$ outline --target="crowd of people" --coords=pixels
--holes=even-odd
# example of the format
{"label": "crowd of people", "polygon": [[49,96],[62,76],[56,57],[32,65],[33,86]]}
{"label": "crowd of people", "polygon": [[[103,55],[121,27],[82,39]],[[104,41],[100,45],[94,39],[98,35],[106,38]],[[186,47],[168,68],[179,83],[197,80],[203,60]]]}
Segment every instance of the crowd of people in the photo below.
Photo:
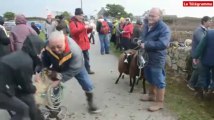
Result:
{"label": "crowd of people", "polygon": [[[94,96],[93,91],[94,87],[92,81],[88,75],[96,73],[91,69],[89,49],[90,51],[90,43],[95,44],[95,34],[97,31],[100,44],[100,55],[110,54],[110,42],[114,43],[116,49],[123,51],[136,48],[137,46],[145,50],[148,56],[147,64],[144,68],[144,75],[149,84],[149,93],[143,96],[141,100],[144,101],[154,101],[155,104],[148,108],[149,111],[157,111],[164,108],[164,101],[166,82],[165,65],[167,53],[167,49],[169,45],[171,36],[171,31],[166,23],[163,22],[162,17],[162,11],[158,8],[152,8],[144,21],[138,19],[135,24],[132,23],[130,18],[124,18],[122,17],[118,20],[110,21],[103,16],[99,16],[96,26],[93,19],[88,23],[84,21],[84,14],[81,8],[76,8],[73,16],[68,23],[62,15],[54,17],[48,14],[45,24],[45,32],[46,42],[42,41],[39,37],[40,32],[33,22],[30,26],[26,25],[27,21],[24,15],[16,15],[15,20],[16,26],[11,30],[9,36],[3,25],[4,23],[4,18],[0,16],[0,76],[0,108],[17,113],[12,118],[12,120],[42,120],[39,109],[37,107],[33,97],[36,91],[36,89],[31,79],[34,73],[39,72],[44,68],[50,69],[54,73],[59,73],[63,76],[61,80],[55,79],[57,74],[52,74],[53,87],[61,82],[65,82],[74,77],[76,78],[85,93],[89,112],[94,113],[99,113],[101,111],[94,102]],[[213,30],[208,29],[211,18],[206,16],[201,19],[201,25],[194,33],[193,38],[192,55],[194,71],[190,80],[188,86],[195,88],[200,93],[211,88],[212,84],[211,77],[213,77],[214,55],[212,51],[214,44],[212,40],[214,34]],[[140,45],[135,43],[135,39],[140,40]]]}
{"label": "crowd of people", "polygon": [[[10,45],[10,51],[4,57],[2,54],[0,61],[1,67],[0,72],[2,76],[1,83],[2,88],[1,91],[1,97],[5,99],[0,99],[0,108],[16,112],[12,119],[20,120],[27,119],[37,120],[40,112],[36,105],[36,104],[32,97],[35,93],[36,89],[31,80],[32,75],[36,72],[41,71],[41,68],[47,68],[62,75],[62,79],[60,81],[54,78],[52,74],[53,87],[61,82],[65,82],[69,80],[73,77],[75,77],[85,92],[90,112],[95,113],[101,112],[93,101],[93,83],[88,74],[96,74],[91,70],[89,53],[90,47],[90,38],[94,44],[94,33],[97,31],[100,43],[100,54],[102,55],[110,53],[110,41],[114,43],[117,49],[124,50],[132,49],[137,46],[133,41],[133,39],[137,39],[142,40],[140,47],[146,50],[149,57],[148,65],[144,68],[145,76],[149,83],[149,94],[143,97],[142,101],[155,101],[155,105],[148,108],[151,111],[156,111],[162,109],[163,105],[165,90],[165,73],[164,69],[166,53],[166,49],[170,39],[170,31],[167,25],[161,20],[162,14],[160,9],[156,8],[151,9],[147,19],[144,22],[144,26],[142,21],[138,20],[135,25],[132,23],[130,18],[120,18],[118,23],[116,19],[112,22],[101,16],[98,18],[96,25],[84,22],[84,15],[82,9],[78,8],[75,11],[75,16],[70,19],[69,23],[61,16],[56,16],[54,20],[52,16],[48,16],[46,21],[45,28],[46,41],[44,44],[38,36],[39,32],[35,27],[35,23],[32,23],[32,27],[26,25],[26,19],[24,15],[17,15],[15,19],[16,25],[10,32],[10,36],[3,30],[5,34],[2,40],[3,45]],[[14,58],[18,56],[18,60]],[[20,62],[25,64],[17,64]],[[7,78],[9,74],[11,77]]]}
{"label": "crowd of people", "polygon": [[120,49],[118,50],[122,51],[135,48],[136,47],[137,47],[135,39],[139,39],[141,36],[141,35],[143,28],[143,24],[142,20],[138,19],[135,24],[133,23],[132,22],[130,18],[125,18],[121,17],[119,21],[118,20],[114,20],[112,24],[113,27],[110,27],[111,31],[111,37],[109,38],[111,42],[113,42],[116,47],[116,49]]}
{"label": "crowd of people", "polygon": [[[52,86],[55,87],[61,82],[65,82],[69,80],[74,77],[76,78],[85,93],[88,105],[88,109],[90,113],[100,113],[101,111],[94,102],[94,96],[93,91],[94,87],[92,81],[89,76],[89,74],[95,74],[90,68],[89,57],[90,41],[89,43],[88,33],[92,32],[92,27],[89,25],[85,25],[83,17],[84,16],[83,12],[79,7],[75,11],[75,16],[71,18],[70,24],[67,24],[62,15],[56,16],[54,20],[52,16],[48,16],[45,26],[46,41],[45,42],[38,36],[38,32],[33,22],[31,26],[26,25],[27,21],[24,15],[17,15],[15,18],[16,26],[11,29],[9,36],[3,25],[4,21],[3,17],[0,17],[0,21],[1,25],[0,32],[1,47],[0,72],[1,76],[0,81],[0,87],[1,85],[0,94],[1,99],[0,102],[0,108],[6,110],[16,112],[12,116],[12,120],[40,120],[44,119],[39,109],[36,104],[33,96],[37,90],[33,84],[32,77],[35,73],[40,71],[45,68],[49,69],[54,72],[50,75],[52,81]],[[62,79],[58,80],[56,72],[62,74]],[[3,49],[7,46],[7,51]]]}

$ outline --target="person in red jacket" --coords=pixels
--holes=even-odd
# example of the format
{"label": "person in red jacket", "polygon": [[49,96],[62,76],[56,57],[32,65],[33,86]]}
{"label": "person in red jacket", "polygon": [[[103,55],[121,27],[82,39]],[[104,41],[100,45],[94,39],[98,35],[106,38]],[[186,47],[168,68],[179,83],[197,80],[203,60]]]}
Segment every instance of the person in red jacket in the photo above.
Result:
{"label": "person in red jacket", "polygon": [[92,26],[88,25],[85,25],[84,20],[84,16],[83,12],[81,8],[76,8],[75,11],[75,16],[71,18],[70,24],[69,25],[70,29],[70,33],[72,37],[80,47],[82,50],[84,56],[85,66],[88,73],[89,74],[94,74],[94,72],[90,69],[89,58],[89,54],[88,50],[90,49],[90,43],[88,37],[88,33],[92,32]]}
{"label": "person in red jacket", "polygon": [[126,18],[126,22],[125,25],[126,23],[125,27],[124,27],[122,32],[121,33],[122,35],[121,44],[124,49],[125,50],[126,50],[130,49],[131,45],[131,40],[133,32],[133,24],[131,22],[130,18]]}

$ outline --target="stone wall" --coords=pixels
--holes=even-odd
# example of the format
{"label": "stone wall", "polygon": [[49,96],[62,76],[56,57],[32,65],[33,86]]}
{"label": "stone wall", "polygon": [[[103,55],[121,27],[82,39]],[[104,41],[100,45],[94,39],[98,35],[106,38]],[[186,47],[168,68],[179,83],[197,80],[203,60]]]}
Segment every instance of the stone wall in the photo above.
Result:
{"label": "stone wall", "polygon": [[168,53],[167,58],[167,62],[166,62],[168,67],[169,67],[176,72],[182,75],[186,75],[186,60],[187,58],[190,54],[191,47],[170,47],[169,49],[168,47],[167,55]]}

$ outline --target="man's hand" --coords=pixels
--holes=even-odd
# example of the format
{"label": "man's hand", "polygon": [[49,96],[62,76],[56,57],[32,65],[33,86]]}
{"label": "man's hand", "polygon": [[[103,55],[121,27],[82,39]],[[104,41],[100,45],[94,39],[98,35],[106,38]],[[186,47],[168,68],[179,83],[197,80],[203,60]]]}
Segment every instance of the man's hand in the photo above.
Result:
{"label": "man's hand", "polygon": [[193,64],[197,65],[199,63],[199,59],[193,59]]}
{"label": "man's hand", "polygon": [[49,71],[48,73],[48,77],[52,80],[50,81],[60,81],[62,79],[62,75],[59,73],[55,71]]}
{"label": "man's hand", "polygon": [[85,29],[88,29],[89,27],[89,25],[85,25]]}
{"label": "man's hand", "polygon": [[89,25],[85,25],[85,28],[88,29],[92,29],[93,27]]}
{"label": "man's hand", "polygon": [[137,43],[138,46],[141,46],[141,40],[138,40]]}
{"label": "man's hand", "polygon": [[60,84],[60,80],[56,81],[53,81],[51,85],[52,87],[56,87]]}
{"label": "man's hand", "polygon": [[141,48],[144,48],[145,47],[143,42],[142,44],[141,42]]}
{"label": "man's hand", "polygon": [[38,73],[36,73],[34,77],[35,77],[35,82],[37,82],[41,81],[41,79]]}
{"label": "man's hand", "polygon": [[123,33],[127,33],[127,31],[121,31],[121,35]]}

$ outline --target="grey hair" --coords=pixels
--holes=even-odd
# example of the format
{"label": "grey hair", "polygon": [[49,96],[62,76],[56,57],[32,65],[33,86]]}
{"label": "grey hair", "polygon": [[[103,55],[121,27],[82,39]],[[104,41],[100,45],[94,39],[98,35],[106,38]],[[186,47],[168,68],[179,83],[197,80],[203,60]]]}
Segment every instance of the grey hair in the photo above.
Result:
{"label": "grey hair", "polygon": [[63,41],[65,37],[64,36],[63,31],[59,31],[55,30],[57,31],[52,32],[49,37],[48,40],[50,42],[55,40],[59,40]]}
{"label": "grey hair", "polygon": [[154,10],[155,10],[159,11],[159,15],[161,19],[163,17],[163,13],[161,9],[156,7],[153,8],[149,11]]}

